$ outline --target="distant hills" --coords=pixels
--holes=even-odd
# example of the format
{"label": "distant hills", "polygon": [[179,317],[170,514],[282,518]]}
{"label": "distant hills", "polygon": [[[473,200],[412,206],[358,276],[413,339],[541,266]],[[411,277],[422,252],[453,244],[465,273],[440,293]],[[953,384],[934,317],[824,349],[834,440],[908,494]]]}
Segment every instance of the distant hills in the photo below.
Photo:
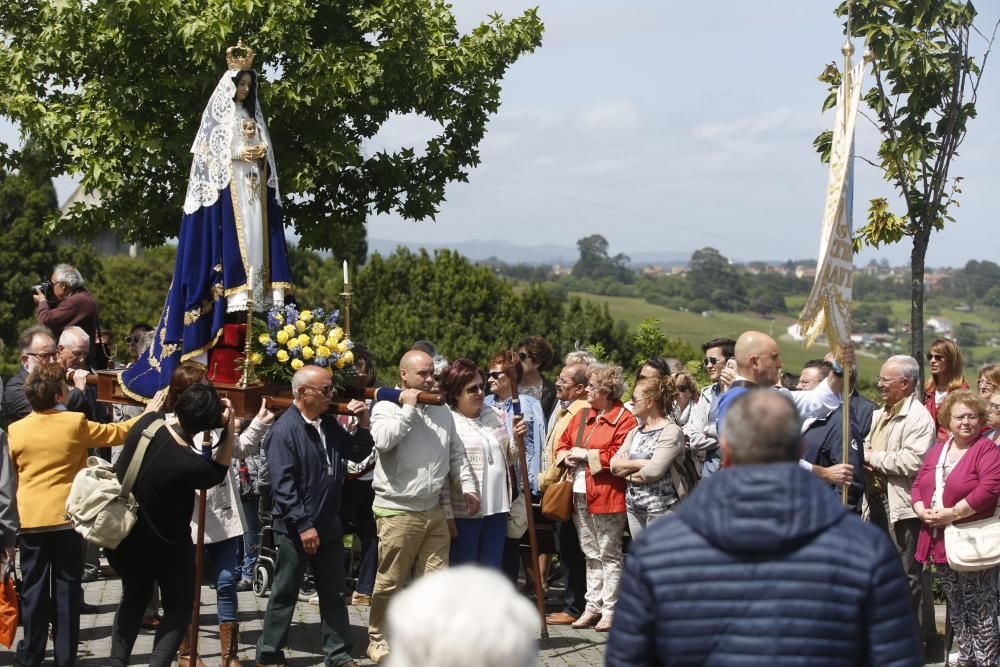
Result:
{"label": "distant hills", "polygon": [[[425,247],[430,253],[437,249],[446,248],[454,250],[472,261],[485,261],[491,259],[496,259],[509,264],[554,265],[571,266],[576,263],[579,255],[576,246],[566,247],[549,244],[542,244],[530,246],[520,245],[504,240],[478,240],[453,243],[405,243],[384,239],[368,238],[369,254],[377,252],[383,256],[391,254],[398,246],[405,246],[413,252]],[[663,251],[647,251],[626,253],[630,258],[632,267],[639,267],[649,265],[658,265],[666,267],[686,264],[690,258],[690,253]]]}

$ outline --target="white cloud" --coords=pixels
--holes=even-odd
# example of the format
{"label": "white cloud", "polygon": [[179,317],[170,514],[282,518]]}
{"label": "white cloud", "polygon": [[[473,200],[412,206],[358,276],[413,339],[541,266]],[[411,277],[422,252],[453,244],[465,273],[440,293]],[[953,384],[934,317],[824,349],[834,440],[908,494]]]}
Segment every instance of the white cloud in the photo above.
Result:
{"label": "white cloud", "polygon": [[623,99],[611,99],[599,102],[582,112],[579,119],[579,124],[582,129],[597,131],[604,131],[627,130],[636,127],[639,121],[639,113],[631,101]]}

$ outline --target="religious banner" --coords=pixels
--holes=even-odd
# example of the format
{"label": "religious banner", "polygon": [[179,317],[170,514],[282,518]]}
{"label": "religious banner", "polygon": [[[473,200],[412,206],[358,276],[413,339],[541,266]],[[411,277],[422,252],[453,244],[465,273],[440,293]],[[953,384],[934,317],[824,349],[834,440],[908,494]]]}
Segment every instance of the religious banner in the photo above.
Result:
{"label": "religious banner", "polygon": [[825,333],[831,348],[837,355],[841,346],[850,341],[853,267],[852,224],[853,189],[853,154],[855,125],[865,63],[863,61],[848,70],[849,74],[842,82],[837,94],[836,116],[833,131],[829,172],[818,261],[814,285],[799,317],[805,347],[811,346],[820,335]]}

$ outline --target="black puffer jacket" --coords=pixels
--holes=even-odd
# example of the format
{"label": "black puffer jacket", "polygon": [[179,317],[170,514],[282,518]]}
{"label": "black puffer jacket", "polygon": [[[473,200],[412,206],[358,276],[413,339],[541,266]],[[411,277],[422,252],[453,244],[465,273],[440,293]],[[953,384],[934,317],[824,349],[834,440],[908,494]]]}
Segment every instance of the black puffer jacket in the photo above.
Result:
{"label": "black puffer jacket", "polygon": [[728,468],[702,482],[673,517],[654,524],[640,535],[629,554],[607,650],[607,665],[809,666],[884,665],[898,667],[922,665],[916,626],[898,554],[886,535],[845,509],[823,484],[793,463]]}

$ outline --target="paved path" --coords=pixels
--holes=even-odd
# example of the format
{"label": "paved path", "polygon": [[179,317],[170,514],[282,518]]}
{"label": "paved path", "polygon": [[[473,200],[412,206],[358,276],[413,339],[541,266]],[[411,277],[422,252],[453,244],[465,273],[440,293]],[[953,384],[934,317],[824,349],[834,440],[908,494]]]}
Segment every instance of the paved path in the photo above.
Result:
{"label": "paved path", "polygon": [[[84,597],[87,603],[97,605],[99,612],[81,616],[81,641],[78,664],[82,667],[106,666],[110,647],[111,626],[121,595],[120,579],[102,579],[84,586]],[[550,639],[541,644],[540,665],[602,665],[606,635],[590,630],[577,631],[567,626],[550,626]],[[304,667],[323,664],[320,638],[318,605],[300,602],[296,608],[286,656],[291,667]],[[240,656],[246,666],[252,666],[267,598],[256,598],[252,592],[239,593],[241,631]],[[209,667],[218,666],[220,653],[214,591],[207,587],[202,587],[203,602],[198,650]],[[355,644],[354,653],[361,665],[372,665],[365,656],[368,607],[348,606]],[[152,648],[153,631],[141,631],[133,652],[132,665],[146,665]],[[0,666],[13,665],[13,652],[0,647]],[[45,664],[51,664],[52,656],[50,641]],[[20,627],[16,638],[23,636]]]}
{"label": "paved path", "polygon": [[[84,586],[86,602],[98,606],[98,613],[83,615],[81,619],[81,642],[78,665],[82,667],[104,667],[110,648],[110,633],[114,615],[121,596],[120,579],[102,579]],[[550,626],[550,638],[540,643],[540,666],[580,665],[593,666],[603,665],[605,635],[592,630],[574,630],[567,626]],[[317,605],[301,602],[297,605],[286,654],[290,667],[305,667],[323,664],[319,631],[319,611]],[[241,629],[240,656],[246,667],[252,666],[255,655],[254,647],[261,630],[261,621],[268,600],[255,597],[252,592],[239,593]],[[219,665],[219,648],[214,591],[207,587],[202,588],[203,603],[199,649],[209,667]],[[373,664],[365,658],[368,607],[348,606],[355,642],[354,653],[361,665]],[[152,647],[153,631],[141,631],[133,653],[132,665],[146,665]],[[13,665],[13,652],[0,648],[0,666]],[[52,664],[51,641],[47,653],[46,664]],[[938,613],[943,626],[943,607],[939,605]],[[22,634],[19,627],[17,638]]]}

